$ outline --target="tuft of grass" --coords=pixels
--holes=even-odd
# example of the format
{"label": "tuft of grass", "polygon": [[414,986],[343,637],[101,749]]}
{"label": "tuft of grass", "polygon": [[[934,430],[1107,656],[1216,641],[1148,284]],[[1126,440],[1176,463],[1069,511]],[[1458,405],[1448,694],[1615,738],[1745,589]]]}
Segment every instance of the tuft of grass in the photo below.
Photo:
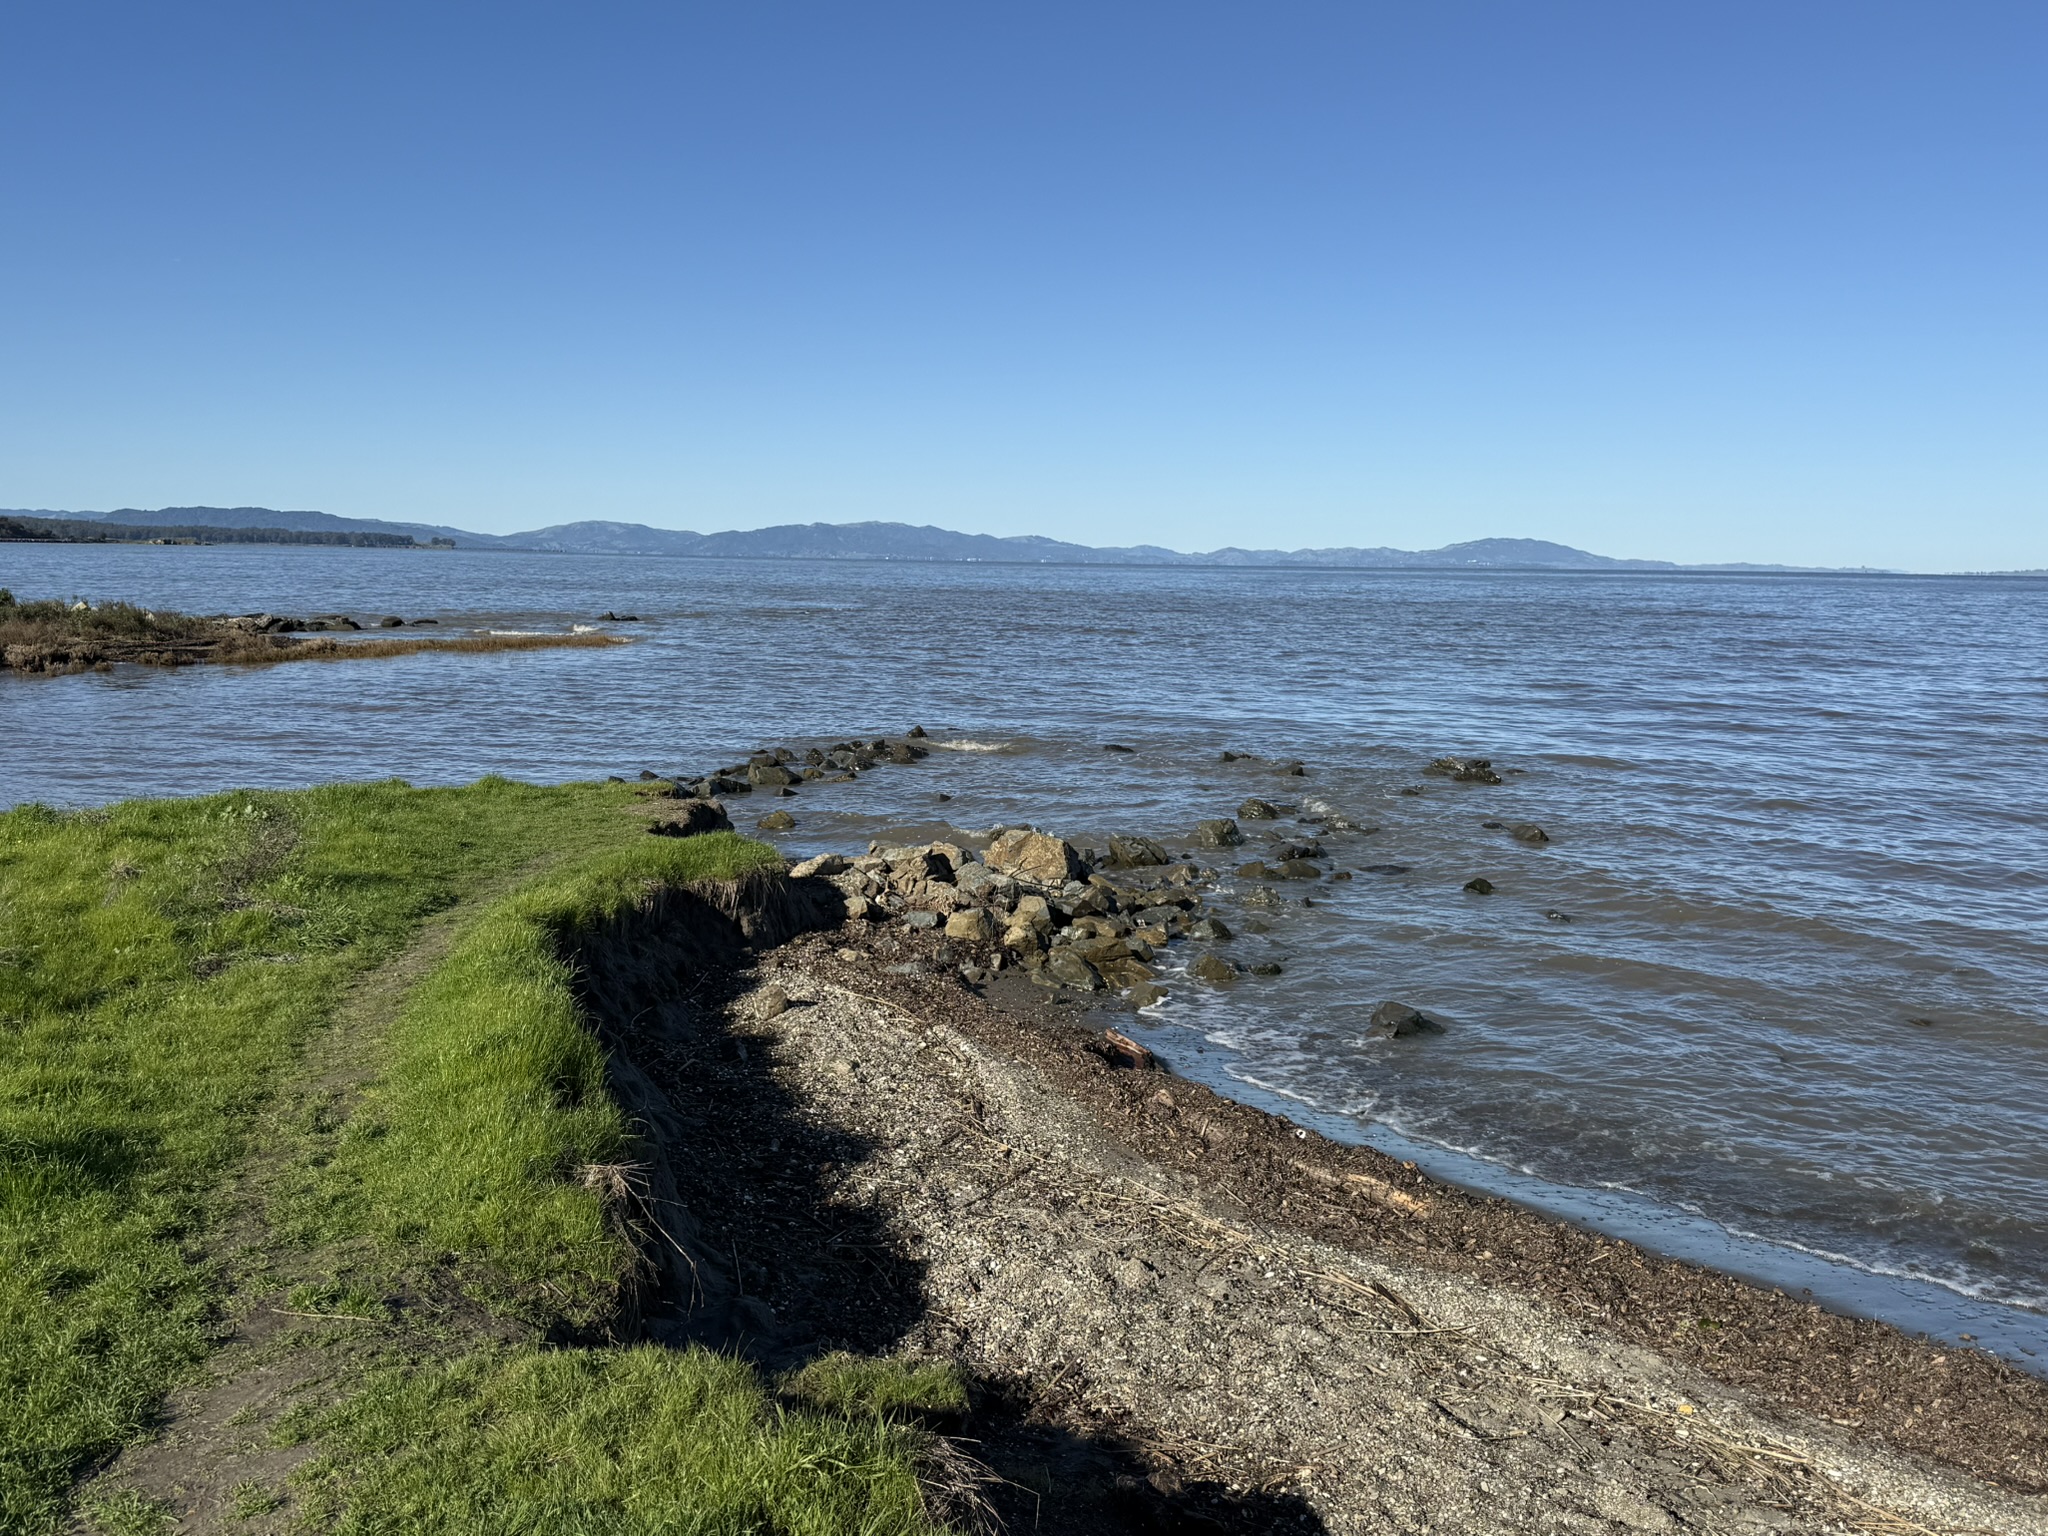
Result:
{"label": "tuft of grass", "polygon": [[415,790],[396,783],[126,804],[70,815],[31,805],[0,815],[0,1410],[0,1531],[57,1530],[73,1476],[138,1431],[172,1382],[204,1355],[220,1275],[197,1258],[250,1119],[313,1026],[332,1012],[352,978],[398,953],[428,916],[536,861],[657,843],[619,811],[636,797],[626,785],[537,788],[490,779],[462,790]]}
{"label": "tuft of grass", "polygon": [[876,1417],[850,1419],[778,1409],[744,1362],[703,1351],[639,1347],[602,1350],[507,1349],[390,1373],[317,1421],[320,1455],[300,1474],[307,1524],[346,1536],[463,1536],[482,1531],[634,1536],[709,1536],[761,1531],[806,1536],[927,1536],[943,1529],[927,1512],[916,1469],[924,1441],[917,1432]]}
{"label": "tuft of grass", "polygon": [[835,1352],[812,1362],[782,1379],[783,1394],[808,1406],[846,1418],[902,1419],[923,1416],[963,1416],[969,1409],[968,1391],[956,1366],[945,1361],[908,1361]]}
{"label": "tuft of grass", "polygon": [[725,832],[684,839],[648,839],[516,892],[484,911],[407,1002],[392,1032],[388,1068],[365,1093],[323,1182],[327,1208],[315,1225],[322,1238],[369,1234],[396,1255],[450,1265],[476,1297],[524,1321],[585,1331],[604,1326],[639,1258],[608,1220],[605,1200],[580,1170],[628,1161],[629,1127],[605,1087],[603,1049],[581,1015],[571,986],[577,949],[661,889],[733,882],[781,866],[776,850]]}

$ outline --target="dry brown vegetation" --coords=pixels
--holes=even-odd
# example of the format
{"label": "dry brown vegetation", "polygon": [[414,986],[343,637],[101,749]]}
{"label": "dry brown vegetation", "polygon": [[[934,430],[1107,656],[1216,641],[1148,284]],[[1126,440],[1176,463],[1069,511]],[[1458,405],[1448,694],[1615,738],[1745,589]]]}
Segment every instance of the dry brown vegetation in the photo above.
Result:
{"label": "dry brown vegetation", "polygon": [[220,619],[148,610],[127,603],[75,606],[53,600],[22,603],[0,588],[0,666],[17,673],[46,675],[110,669],[116,663],[175,666],[203,663],[264,664],[284,661],[365,659],[433,652],[471,654],[564,647],[599,647],[626,643],[619,637],[601,634],[537,634],[345,639],[253,632]]}

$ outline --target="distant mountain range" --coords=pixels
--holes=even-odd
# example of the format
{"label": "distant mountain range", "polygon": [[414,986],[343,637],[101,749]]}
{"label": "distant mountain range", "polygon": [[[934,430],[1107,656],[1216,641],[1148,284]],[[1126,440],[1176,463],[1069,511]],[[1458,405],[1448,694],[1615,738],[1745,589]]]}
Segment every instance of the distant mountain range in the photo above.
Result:
{"label": "distant mountain range", "polygon": [[88,512],[0,509],[0,516],[96,521],[136,528],[271,530],[299,533],[407,536],[419,542],[451,541],[458,547],[553,552],[776,559],[827,559],[1109,565],[1274,566],[1339,568],[1784,571],[1802,568],[1770,565],[1683,566],[1672,562],[1613,558],[1542,540],[1489,538],[1419,552],[1384,548],[1332,548],[1285,551],[1230,548],[1190,554],[1157,546],[1093,547],[1034,536],[996,537],[893,522],[817,523],[705,534],[610,521],[581,521],[508,535],[485,535],[445,526],[343,517],[318,511],[259,508],[175,507]]}

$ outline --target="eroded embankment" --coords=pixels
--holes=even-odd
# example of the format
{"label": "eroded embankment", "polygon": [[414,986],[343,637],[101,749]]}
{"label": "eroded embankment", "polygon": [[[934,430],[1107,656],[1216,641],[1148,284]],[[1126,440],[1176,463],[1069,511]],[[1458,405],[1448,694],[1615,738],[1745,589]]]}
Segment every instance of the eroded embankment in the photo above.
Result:
{"label": "eroded embankment", "polygon": [[[612,1084],[659,1151],[633,1204],[662,1274],[636,1320],[654,1339],[710,1343],[785,1371],[842,1350],[950,1359],[976,1384],[965,1431],[1004,1480],[991,1497],[1011,1520],[1108,1531],[1142,1520],[1265,1529],[1524,1531],[1706,1529],[2033,1530],[2044,1517],[2042,1385],[1986,1357],[1940,1350],[1445,1187],[1365,1149],[1343,1147],[1130,1060],[1074,1009],[1038,988],[967,985],[979,954],[956,938],[858,923],[771,949],[752,974],[739,916],[682,902],[646,910],[588,954],[582,994],[612,1052]],[[759,941],[832,916],[832,891],[784,886],[782,918],[751,917]],[[1707,1359],[1690,1336],[1714,1334]]]}

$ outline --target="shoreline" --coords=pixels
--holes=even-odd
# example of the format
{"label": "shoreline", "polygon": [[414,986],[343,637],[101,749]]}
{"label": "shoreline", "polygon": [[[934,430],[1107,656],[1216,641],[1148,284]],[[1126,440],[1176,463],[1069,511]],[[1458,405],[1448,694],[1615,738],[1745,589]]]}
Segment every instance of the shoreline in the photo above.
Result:
{"label": "shoreline", "polygon": [[[1711,1218],[1623,1190],[1579,1189],[1424,1143],[1260,1088],[1203,1065],[1208,1054],[1198,1038],[1144,1012],[1158,981],[1194,987],[1204,980],[1199,969],[1161,977],[1149,964],[1150,950],[1108,943],[1114,957],[1098,969],[1085,963],[1056,976],[1048,961],[1072,961],[1058,946],[1067,935],[1056,928],[1019,950],[1007,936],[984,956],[990,967],[1018,966],[1044,984],[1080,983],[1081,993],[1136,1012],[1136,1028],[1148,1045],[1192,1080],[1236,1102],[1306,1125],[1331,1140],[1381,1150],[1426,1169],[1441,1182],[1513,1202],[1537,1215],[1629,1242],[1651,1253],[1719,1273],[1748,1285],[1816,1298],[1832,1312],[1999,1356],[2029,1375],[2048,1378],[2048,1317],[2024,1307],[1978,1298],[1932,1280],[1871,1270],[1832,1255],[1730,1230]],[[675,796],[794,794],[808,776],[855,775],[877,765],[913,763],[935,744],[917,732],[898,741],[844,742],[832,750],[775,748],[701,778],[680,775],[670,781]],[[1110,910],[1135,911],[1146,885],[1192,894],[1195,902],[1168,934],[1146,931],[1159,946],[1206,948],[1194,921],[1210,909],[1200,898],[1222,873],[1137,837],[1123,851],[1069,850],[1077,882],[1108,891]],[[865,856],[827,856],[831,865],[867,872],[847,886],[857,915],[894,925],[922,906],[940,928],[954,909],[988,901],[980,886],[971,900],[944,888],[949,875],[928,879],[922,863],[906,886],[896,874],[913,847],[874,845]],[[1219,819],[1218,846],[1193,848],[1193,857],[1228,861],[1248,855],[1233,820]],[[962,846],[990,840],[953,829],[958,841],[927,845],[940,860],[987,858]],[[1479,760],[1441,759],[1431,768],[1442,776],[1491,773]],[[1054,922],[1065,925],[1055,884],[1024,884],[1055,904]],[[763,832],[784,829],[774,811],[758,819]],[[1001,934],[1009,919],[991,905],[993,933]],[[1114,919],[1127,934],[1136,925],[1125,916]],[[1043,843],[1069,847],[1048,834]]]}
{"label": "shoreline", "polygon": [[1332,1142],[1361,1146],[1418,1166],[1440,1182],[1482,1195],[1505,1199],[1537,1215],[1632,1243],[1648,1252],[1728,1276],[1753,1286],[1812,1296],[1832,1312],[1879,1323],[1947,1344],[1990,1351],[2031,1375],[2048,1378],[2048,1316],[2025,1307],[1986,1299],[1929,1278],[1874,1270],[1844,1257],[1732,1230],[1719,1222],[1625,1189],[1594,1189],[1564,1184],[1407,1136],[1382,1125],[1313,1106],[1201,1066],[1199,1046],[1186,1054],[1176,1050],[1169,1023],[1144,1032],[1142,1037],[1171,1069],[1237,1103],[1308,1126]]}
{"label": "shoreline", "polygon": [[[1029,1402],[1034,1418],[1099,1438],[1109,1428],[1142,1461],[1150,1487],[1231,1529],[1423,1530],[1545,1530],[1572,1511],[1629,1529],[2029,1530],[2048,1491],[2048,1384],[1982,1352],[1945,1348],[1568,1226],[1220,1096],[1136,1053],[1087,1006],[1014,976],[967,983],[958,939],[855,919],[765,949],[696,1017],[612,1016],[606,1035],[634,1080],[653,1083],[655,1164],[675,1185],[699,1264],[737,1242],[741,1297],[668,1295],[646,1312],[656,1338],[712,1343],[778,1367],[837,1340],[899,1338]],[[1057,1464],[993,1425],[982,1447],[999,1476],[1040,1489],[1059,1483]],[[703,1131],[724,1122],[775,1133],[784,1164],[704,1149]],[[843,1260],[815,1250],[820,1222],[856,1245]]]}

